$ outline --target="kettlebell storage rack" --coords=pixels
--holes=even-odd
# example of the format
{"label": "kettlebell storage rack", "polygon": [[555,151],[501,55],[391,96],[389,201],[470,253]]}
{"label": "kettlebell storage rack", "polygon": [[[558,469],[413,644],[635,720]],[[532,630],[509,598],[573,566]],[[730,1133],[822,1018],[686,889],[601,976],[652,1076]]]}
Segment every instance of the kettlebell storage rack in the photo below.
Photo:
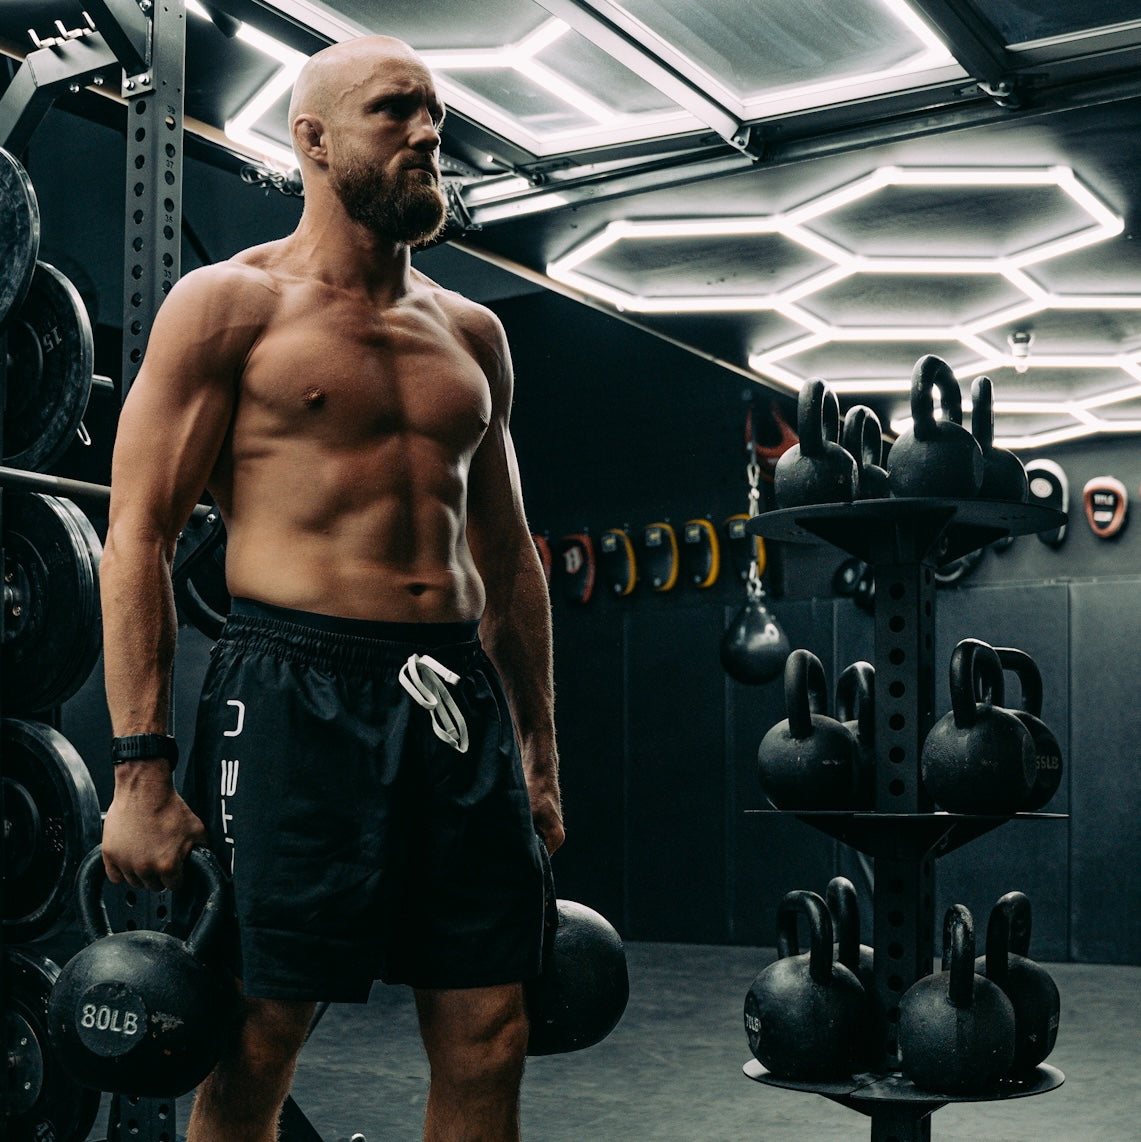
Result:
{"label": "kettlebell storage rack", "polygon": [[1044,1093],[1062,1084],[1063,1072],[1043,1063],[1027,1081],[1006,1082],[988,1095],[956,1096],[920,1091],[897,1071],[899,1000],[912,983],[932,973],[935,926],[935,860],[1011,820],[1063,820],[1065,815],[1039,812],[993,815],[956,814],[938,811],[922,783],[920,761],[925,738],[935,721],[935,655],[936,567],[1002,538],[1039,532],[1064,523],[1063,513],[1034,504],[929,498],[895,498],[779,509],[751,518],[746,530],[767,539],[835,546],[875,567],[877,588],[874,612],[875,705],[874,712],[876,762],[874,810],[852,812],[753,810],[792,816],[874,858],[874,972],[877,995],[888,1017],[881,1067],[842,1083],[812,1083],[779,1079],[753,1059],[743,1067],[747,1077],[767,1085],[816,1093],[871,1117],[871,1142],[930,1142],[931,1113],[947,1103],[990,1101]]}

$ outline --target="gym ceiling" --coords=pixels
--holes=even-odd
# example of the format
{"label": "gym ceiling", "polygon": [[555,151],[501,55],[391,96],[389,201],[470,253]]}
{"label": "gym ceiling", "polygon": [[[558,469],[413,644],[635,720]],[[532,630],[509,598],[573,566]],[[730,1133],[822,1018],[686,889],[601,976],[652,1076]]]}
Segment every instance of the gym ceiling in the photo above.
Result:
{"label": "gym ceiling", "polygon": [[[897,430],[905,426],[912,364],[927,352],[949,362],[968,397],[971,379],[985,372],[995,384],[997,443],[1030,450],[1101,433],[1141,432],[1141,253],[1136,237],[1141,200],[1141,17],[1133,0],[552,0],[187,0],[186,126],[209,149],[285,172],[291,165],[284,112],[299,61],[324,44],[369,32],[396,34],[426,56],[449,110],[442,158],[455,243],[473,256],[620,317],[789,396],[810,376],[827,379],[844,406],[866,402]],[[40,39],[83,24],[82,0],[0,0],[0,49],[19,59]]]}

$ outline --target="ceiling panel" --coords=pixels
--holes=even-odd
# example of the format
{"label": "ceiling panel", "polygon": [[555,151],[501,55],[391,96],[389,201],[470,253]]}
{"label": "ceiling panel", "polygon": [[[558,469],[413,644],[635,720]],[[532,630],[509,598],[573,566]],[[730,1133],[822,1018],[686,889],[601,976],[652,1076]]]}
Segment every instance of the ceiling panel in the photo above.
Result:
{"label": "ceiling panel", "polygon": [[1138,19],[1139,13],[1135,0],[1064,0],[1033,0],[1032,4],[1023,0],[975,0],[974,7],[989,20],[1007,45],[1013,45],[1100,28],[1109,27]]}
{"label": "ceiling panel", "polygon": [[[914,359],[929,351],[946,357],[965,382],[985,370],[996,380],[998,440],[1032,444],[1035,434],[1132,429],[1141,365],[1141,154],[1141,14],[1135,0],[831,0],[436,0],[210,0],[240,25],[227,37],[195,0],[188,0],[187,115],[227,132],[239,152],[291,167],[286,119],[290,85],[308,50],[369,31],[397,35],[424,54],[450,111],[442,158],[456,212],[455,243],[503,267],[590,301],[786,394],[816,374],[837,385],[844,403],[871,400],[892,420],[906,414],[906,391]],[[77,0],[0,0],[0,42],[27,42],[26,27],[79,22]]]}
{"label": "ceiling panel", "polygon": [[931,65],[930,51],[937,50],[941,62],[948,62],[945,52],[905,5],[891,0],[833,0],[825,5],[813,0],[761,0],[747,5],[730,0],[619,0],[596,8],[624,12],[657,39],[696,64],[744,103],[783,88],[842,83],[860,76]]}

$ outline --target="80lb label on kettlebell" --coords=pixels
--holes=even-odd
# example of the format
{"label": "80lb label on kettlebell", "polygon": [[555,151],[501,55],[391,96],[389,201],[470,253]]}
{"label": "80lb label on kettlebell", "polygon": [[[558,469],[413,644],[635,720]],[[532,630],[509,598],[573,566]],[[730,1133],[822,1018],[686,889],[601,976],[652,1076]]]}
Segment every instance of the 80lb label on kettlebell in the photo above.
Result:
{"label": "80lb label on kettlebell", "polygon": [[123,983],[102,983],[94,986],[85,991],[75,1007],[76,1033],[86,1047],[95,1054],[105,1058],[124,1055],[141,1042],[147,1027],[148,1012],[140,996]]}

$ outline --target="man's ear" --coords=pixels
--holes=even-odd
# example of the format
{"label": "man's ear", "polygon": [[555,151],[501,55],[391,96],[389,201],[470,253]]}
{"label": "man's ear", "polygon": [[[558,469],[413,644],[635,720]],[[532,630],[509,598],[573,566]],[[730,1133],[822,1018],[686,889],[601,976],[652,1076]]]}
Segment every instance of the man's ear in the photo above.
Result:
{"label": "man's ear", "polygon": [[292,124],[292,134],[298,153],[305,156],[318,165],[325,165],[327,158],[327,150],[325,142],[325,128],[319,117],[307,113],[296,116]]}

